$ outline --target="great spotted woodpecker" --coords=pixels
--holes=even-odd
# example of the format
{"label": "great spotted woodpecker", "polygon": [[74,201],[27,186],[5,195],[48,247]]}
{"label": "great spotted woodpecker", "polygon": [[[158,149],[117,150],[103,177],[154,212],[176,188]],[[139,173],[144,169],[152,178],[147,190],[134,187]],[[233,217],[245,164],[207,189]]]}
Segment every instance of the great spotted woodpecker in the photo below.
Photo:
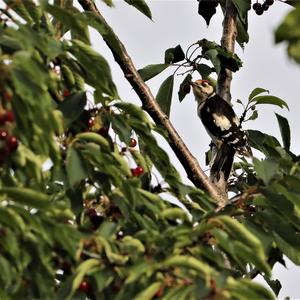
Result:
{"label": "great spotted woodpecker", "polygon": [[226,168],[225,175],[226,181],[228,178],[230,173],[234,155],[237,153],[244,156],[252,157],[252,153],[247,141],[247,137],[244,131],[242,130],[240,122],[231,105],[218,95],[216,94],[214,89],[208,80],[198,80],[192,83],[191,83],[197,104],[197,112],[206,130],[212,139],[217,148],[222,150],[224,153],[219,154],[219,162],[217,161],[218,165],[212,166],[216,169]]}

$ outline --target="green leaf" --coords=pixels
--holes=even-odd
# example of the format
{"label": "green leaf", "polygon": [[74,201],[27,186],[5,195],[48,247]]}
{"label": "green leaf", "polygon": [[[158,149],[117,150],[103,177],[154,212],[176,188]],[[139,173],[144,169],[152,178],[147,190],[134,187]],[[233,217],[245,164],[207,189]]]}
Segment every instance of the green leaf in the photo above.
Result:
{"label": "green leaf", "polygon": [[205,55],[212,63],[215,69],[217,74],[219,74],[221,69],[221,64],[220,60],[218,56],[218,51],[215,49],[210,49],[206,51],[205,50]]}
{"label": "green leaf", "polygon": [[271,104],[276,105],[282,108],[285,107],[288,109],[290,109],[289,108],[286,102],[279,98],[274,96],[268,95],[264,96],[257,96],[253,98],[250,102],[254,102],[256,106],[256,104]]}
{"label": "green leaf", "polygon": [[227,282],[225,287],[230,293],[234,299],[246,300],[250,299],[254,299],[275,300],[274,296],[270,291],[259,284],[248,279],[241,279],[237,280],[231,277],[228,277]]}
{"label": "green leaf", "polygon": [[225,228],[228,232],[231,235],[237,240],[242,243],[241,246],[243,245],[249,248],[254,251],[256,260],[255,262],[262,270],[268,274],[270,273],[269,267],[268,267],[266,258],[263,247],[259,239],[241,223],[229,216],[223,215],[218,217],[214,219],[217,223],[221,223]]}
{"label": "green leaf", "polygon": [[162,265],[168,267],[181,267],[191,269],[198,271],[203,278],[209,281],[214,272],[212,268],[207,264],[191,256],[185,255],[176,255],[171,257],[164,261]]}
{"label": "green leaf", "polygon": [[265,92],[269,93],[269,91],[265,89],[261,88],[257,87],[259,88],[255,88],[250,94],[248,98],[248,100],[250,103],[252,99],[256,96],[260,94]]}
{"label": "green leaf", "polygon": [[159,89],[156,99],[162,110],[169,118],[172,98],[173,88],[174,79],[174,75],[170,75],[162,84]]}
{"label": "green leaf", "polygon": [[72,146],[68,148],[66,162],[66,167],[67,173],[69,180],[70,185],[74,188],[77,185],[84,179],[88,177],[88,175],[85,169],[84,164],[82,158],[80,154],[76,149],[73,144]]}
{"label": "green leaf", "polygon": [[282,238],[278,235],[279,234],[274,233],[274,238],[279,249],[295,264],[299,266],[300,264],[300,251],[299,247],[297,248],[292,245],[288,243]]}
{"label": "green leaf", "polygon": [[256,110],[254,110],[252,114],[248,119],[249,120],[253,120],[257,119],[258,115],[258,111]]}
{"label": "green leaf", "polygon": [[155,282],[151,284],[147,287],[147,288],[134,297],[134,299],[132,300],[149,300],[153,299],[154,296],[162,285],[162,283],[160,282]]}
{"label": "green leaf", "polygon": [[73,40],[70,49],[71,53],[77,58],[85,72],[85,76],[86,82],[90,84],[96,88],[114,98],[118,97],[116,87],[113,82],[111,72],[109,65],[106,60],[102,56],[89,46],[78,40]]}
{"label": "green leaf", "polygon": [[200,63],[202,64],[197,64],[196,67],[197,70],[203,79],[207,79],[214,70],[210,67],[208,65],[204,64]]}
{"label": "green leaf", "polygon": [[72,297],[75,292],[76,292],[84,278],[86,274],[90,274],[88,273],[99,266],[100,262],[98,259],[90,259],[86,260],[79,265],[76,270],[75,276],[72,283],[71,290],[67,298],[67,300],[75,299]]}
{"label": "green leaf", "polygon": [[74,7],[68,8],[64,8],[54,5],[47,5],[46,10],[65,26],[69,29],[71,30],[72,36],[74,38],[80,39],[82,42],[88,45],[90,44],[90,41],[89,32],[86,24],[81,16],[79,11]]}
{"label": "green leaf", "polygon": [[165,51],[165,64],[171,64],[179,62],[185,59],[185,55],[180,45],[178,45],[174,48],[170,48]]}
{"label": "green leaf", "polygon": [[232,53],[226,49],[227,48],[221,46],[214,42],[209,41],[205,39],[201,39],[203,40],[197,41],[198,45],[202,48],[202,55],[211,61],[214,66],[216,70],[217,74],[219,74],[221,67],[223,67],[235,72],[241,68],[242,66],[242,62],[238,56],[237,55]]}
{"label": "green leaf", "polygon": [[64,101],[58,105],[58,109],[63,113],[64,119],[64,124],[66,128],[74,121],[78,119],[78,118],[82,113],[83,112],[87,102],[86,93],[82,92],[80,93],[73,94],[64,99]]}
{"label": "green leaf", "polygon": [[300,29],[299,31],[300,25],[300,6],[297,6],[297,8],[290,11],[275,32],[275,42],[278,43],[284,41],[293,42],[300,39]]}
{"label": "green leaf", "polygon": [[166,69],[166,68],[170,66],[169,64],[154,64],[146,66],[142,69],[138,70],[138,72],[144,81],[146,81],[154,77],[159,74]]}
{"label": "green leaf", "polygon": [[279,166],[278,162],[273,159],[268,159],[270,158],[261,161],[255,158],[254,158],[253,162],[254,162],[255,169],[259,178],[261,178],[266,185],[267,185],[276,174],[278,174],[279,170]]}
{"label": "green leaf", "polygon": [[0,193],[7,195],[8,198],[16,202],[26,205],[38,208],[45,208],[49,206],[51,204],[49,196],[36,190],[28,189],[30,188],[9,187],[4,187],[0,188]]}
{"label": "green leaf", "polygon": [[289,150],[290,148],[290,129],[288,121],[286,118],[276,113],[275,113],[280,129],[282,139],[284,147]]}
{"label": "green leaf", "polygon": [[152,19],[152,15],[150,10],[147,4],[144,0],[123,0],[128,4],[133,6],[145,15],[150,19]]}
{"label": "green leaf", "polygon": [[180,85],[179,91],[178,93],[180,103],[183,99],[184,99],[186,95],[190,93],[191,87],[192,75],[190,74],[188,74],[184,79],[182,83]]}

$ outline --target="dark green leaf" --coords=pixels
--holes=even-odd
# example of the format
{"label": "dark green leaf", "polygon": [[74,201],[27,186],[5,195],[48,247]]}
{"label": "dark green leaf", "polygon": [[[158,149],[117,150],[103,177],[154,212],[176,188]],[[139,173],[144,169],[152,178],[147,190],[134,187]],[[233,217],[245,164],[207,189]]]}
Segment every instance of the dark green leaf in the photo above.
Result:
{"label": "dark green leaf", "polygon": [[202,16],[205,20],[208,27],[212,17],[216,12],[216,8],[218,5],[218,1],[216,0],[198,0],[199,4],[198,5],[198,14]]}
{"label": "dark green leaf", "polygon": [[137,9],[149,18],[152,19],[152,15],[150,10],[147,4],[144,0],[123,0],[130,5],[134,6]]}
{"label": "dark green leaf", "polygon": [[212,68],[205,64],[197,64],[196,67],[197,70],[203,79],[207,79],[209,76],[214,70]]}
{"label": "dark green leaf", "polygon": [[154,77],[166,69],[169,65],[170,64],[154,64],[146,66],[142,69],[138,70],[138,72],[144,81],[146,81]]}
{"label": "dark green leaf", "polygon": [[79,184],[83,179],[87,178],[88,175],[85,169],[84,165],[83,160],[80,154],[73,145],[71,148],[70,146],[67,153],[66,166],[67,173],[69,180],[70,186],[73,188]]}
{"label": "dark green leaf", "polygon": [[179,62],[185,59],[185,55],[180,45],[178,45],[174,48],[170,48],[165,51],[165,64],[171,64]]}
{"label": "dark green leaf", "polygon": [[173,88],[174,79],[174,75],[171,75],[163,82],[159,89],[156,99],[162,110],[169,118],[172,98]]}
{"label": "dark green leaf", "polygon": [[254,110],[252,114],[248,119],[249,120],[253,120],[257,119],[258,115],[258,111],[256,110]]}
{"label": "dark green leaf", "polygon": [[179,91],[178,93],[180,103],[183,99],[184,99],[186,95],[190,93],[191,87],[192,75],[190,74],[188,74],[184,79],[182,83],[180,85]]}
{"label": "dark green leaf", "polygon": [[280,129],[281,135],[284,147],[289,150],[290,148],[290,129],[288,121],[286,118],[276,113],[275,112],[276,116]]}
{"label": "dark green leaf", "polygon": [[217,73],[219,73],[221,66],[235,72],[241,68],[242,66],[242,62],[239,57],[235,54],[234,54],[229,51],[224,47],[221,46],[214,42],[209,41],[205,39],[201,39],[203,40],[198,41],[198,45],[202,48],[202,54],[213,63]]}
{"label": "dark green leaf", "polygon": [[78,119],[78,118],[82,113],[87,102],[86,94],[84,92],[80,93],[74,94],[64,99],[64,100],[58,107],[59,110],[62,111],[64,118],[66,128],[67,127],[74,121]]}

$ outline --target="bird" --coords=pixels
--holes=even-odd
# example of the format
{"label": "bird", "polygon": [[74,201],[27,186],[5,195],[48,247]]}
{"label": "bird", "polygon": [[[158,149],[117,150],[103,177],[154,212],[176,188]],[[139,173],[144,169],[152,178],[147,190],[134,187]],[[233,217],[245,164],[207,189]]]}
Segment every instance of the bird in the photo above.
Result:
{"label": "bird", "polygon": [[252,152],[248,142],[247,135],[243,130],[239,119],[235,113],[231,105],[215,92],[215,89],[209,80],[200,79],[190,83],[191,84],[197,105],[197,113],[212,141],[219,150],[214,159],[213,158],[212,168],[215,171],[221,171],[225,172],[225,179],[227,180],[230,174],[234,156],[237,154],[248,157],[252,157]]}

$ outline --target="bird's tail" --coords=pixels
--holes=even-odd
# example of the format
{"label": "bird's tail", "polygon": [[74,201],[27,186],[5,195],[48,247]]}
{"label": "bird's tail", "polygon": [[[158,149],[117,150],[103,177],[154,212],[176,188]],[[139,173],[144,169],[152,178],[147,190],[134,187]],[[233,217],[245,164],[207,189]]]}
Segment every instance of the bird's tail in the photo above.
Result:
{"label": "bird's tail", "polygon": [[232,168],[234,157],[236,150],[229,146],[224,143],[223,143],[219,149],[218,150],[213,160],[212,166],[211,167],[210,176],[213,180],[214,181],[218,181],[223,177],[227,183],[227,181],[230,175]]}

